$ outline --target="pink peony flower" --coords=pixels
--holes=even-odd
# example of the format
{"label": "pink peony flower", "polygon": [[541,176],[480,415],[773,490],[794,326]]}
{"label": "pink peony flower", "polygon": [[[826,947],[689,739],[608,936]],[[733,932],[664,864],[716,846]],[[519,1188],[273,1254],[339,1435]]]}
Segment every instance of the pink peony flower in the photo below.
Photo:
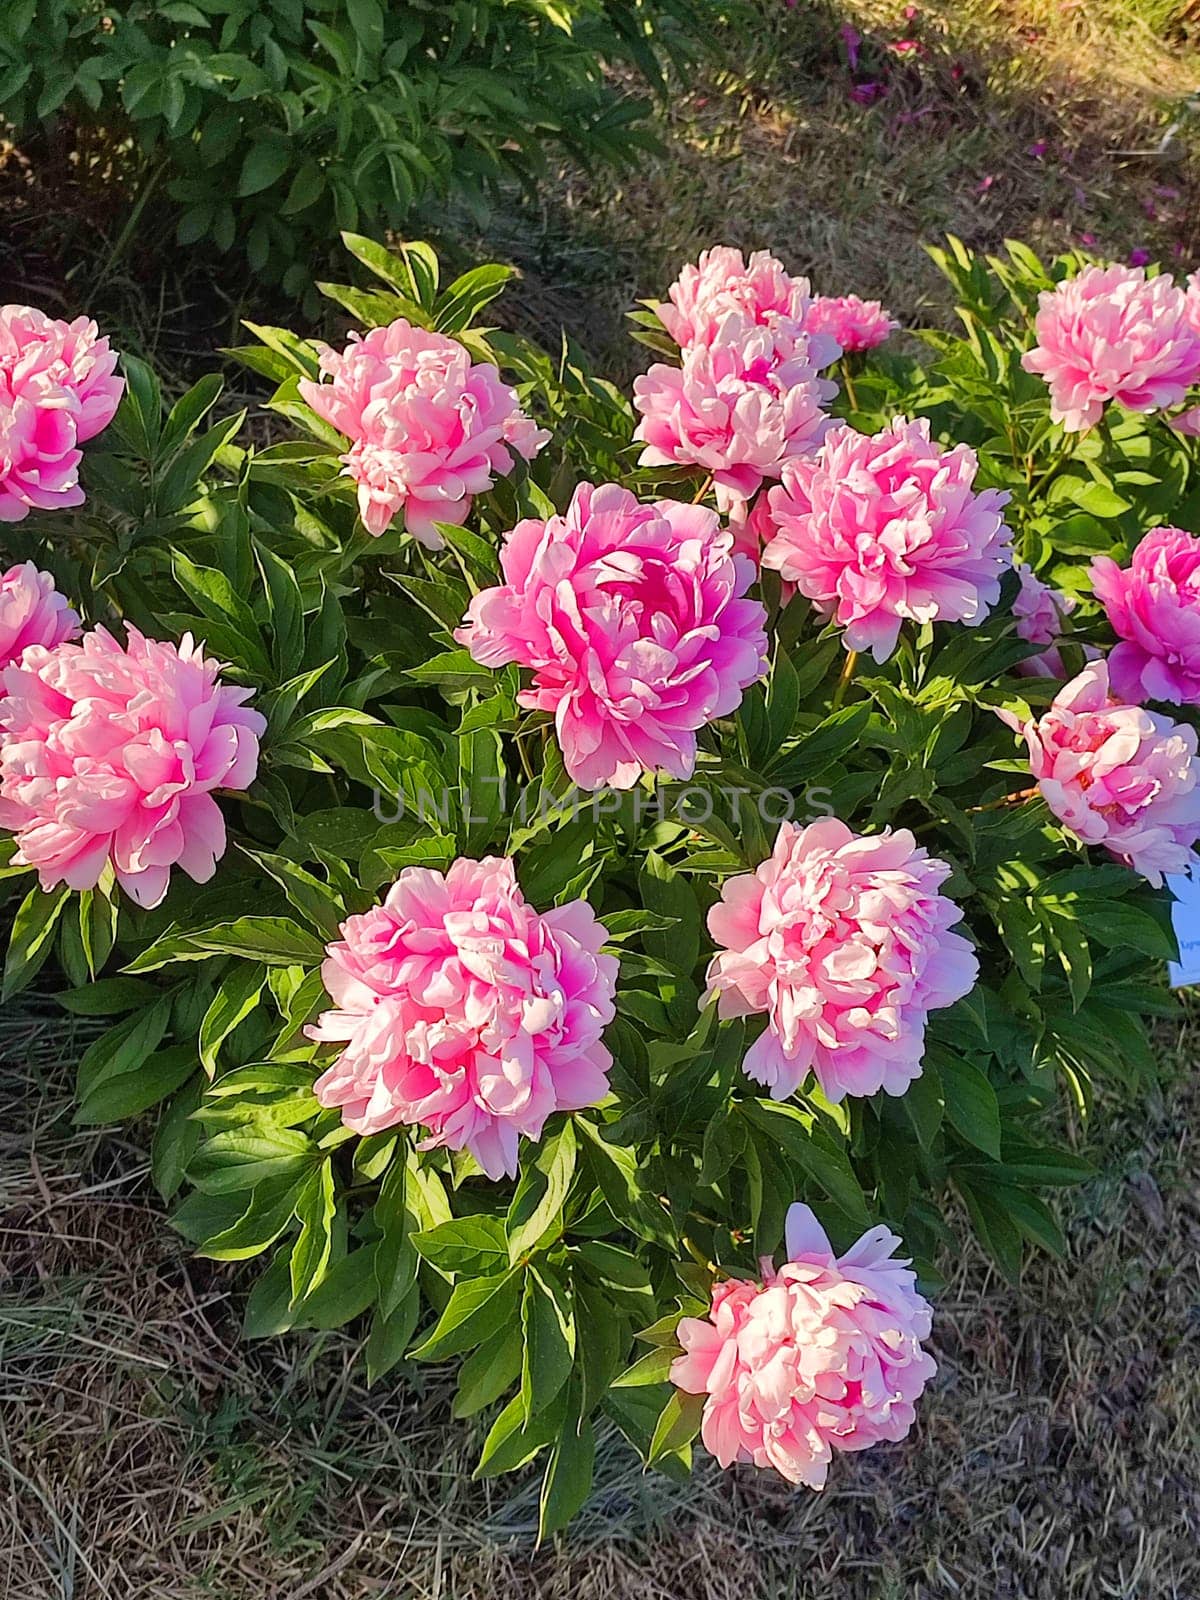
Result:
{"label": "pink peony flower", "polygon": [[26,517],[30,509],[59,509],[80,505],[85,498],[78,485],[79,447],[105,428],[116,411],[125,383],[113,374],[117,358],[106,338],[100,338],[95,323],[81,317],[70,323],[50,318],[29,305],[0,306],[0,521],[17,522]]}
{"label": "pink peony flower", "polygon": [[[687,264],[668,291],[668,301],[656,305],[657,315],[670,336],[685,352],[695,346],[710,346],[722,341],[722,323],[731,312],[736,314],[741,329],[761,329],[772,337],[783,355],[792,354],[807,335],[817,332],[809,326],[811,295],[809,280],[791,277],[777,259],[764,250],[753,253],[747,264],[740,250],[720,245],[702,253],[697,264]],[[834,362],[840,352],[835,338],[822,337],[809,340],[800,351],[818,370]]]}
{"label": "pink peony flower", "polygon": [[1193,845],[1200,836],[1200,791],[1196,733],[1192,728],[1111,697],[1107,662],[1096,660],[1060,690],[1046,714],[1023,725],[1010,713],[999,714],[1027,740],[1033,777],[1051,810],[1081,841],[1102,846],[1158,888],[1164,875],[1188,872]]}
{"label": "pink peony flower", "polygon": [[611,1057],[600,1036],[613,1017],[617,959],[600,952],[607,933],[583,899],[541,914],[525,902],[509,859],[457,860],[446,873],[414,867],[404,869],[380,906],[347,919],[321,970],[335,1007],[305,1031],[312,1039],[344,1043],[342,1053],[314,1085],[321,1105],[341,1108],[344,1123],[364,1136],[399,1125],[423,1125],[430,1132],[423,1148],[469,1149],[490,1178],[517,1174],[519,1136],[537,1141],[550,1114],[595,1105],[607,1095]]}
{"label": "pink peony flower", "polygon": [[[1075,610],[1077,602],[1074,596],[1054,590],[1040,580],[1026,564],[1020,563],[1017,568],[1021,586],[1013,604],[1013,613],[1017,620],[1017,636],[1028,642],[1054,647],[1061,636],[1065,617]],[[1028,658],[1016,665],[1017,674],[1049,678],[1063,678],[1065,670],[1060,653],[1056,648],[1049,648],[1043,654]]]}
{"label": "pink peony flower", "polygon": [[764,551],[763,564],[778,571],[842,628],[847,650],[869,650],[883,662],[895,648],[902,622],[956,621],[976,626],[999,598],[1000,577],[1011,561],[1010,532],[1000,513],[1010,497],[1006,491],[972,489],[979,462],[965,443],[946,451],[930,438],[928,421],[897,418],[889,429],[868,437],[843,424],[831,430],[820,454],[811,460],[795,459],[785,466],[782,483],[769,491],[768,501],[776,532]]}
{"label": "pink peony flower", "polygon": [[644,442],[641,464],[697,466],[712,475],[718,506],[726,512],[751,497],[766,478],[778,478],[786,460],[816,451],[831,423],[823,408],[836,394],[836,384],[817,376],[823,361],[813,358],[806,335],[800,333],[781,346],[767,328],[755,325],[737,311],[724,315],[712,343],[697,345],[685,351],[681,368],[657,363],[634,383],[634,404],[643,415],[633,437]]}
{"label": "pink peony flower", "polygon": [[1114,400],[1131,411],[1146,412],[1181,403],[1189,386],[1200,377],[1200,333],[1188,323],[1186,297],[1166,274],[1147,280],[1143,267],[1092,267],[1040,295],[1036,324],[1037,345],[1021,358],[1024,370],[1042,375],[1050,388],[1051,417],[1068,431],[1081,431],[1098,423],[1106,403]]}
{"label": "pink peony flower", "polygon": [[57,592],[53,577],[29,562],[11,567],[0,576],[0,671],[18,659],[27,647],[36,644],[50,649],[67,640],[77,637],[80,631],[79,618],[63,596]]}
{"label": "pink peony flower", "polygon": [[853,294],[840,297],[819,297],[814,300],[806,322],[809,333],[828,334],[836,340],[844,353],[862,352],[881,345],[901,325],[890,317],[879,301],[865,301]]}
{"label": "pink peony flower", "polygon": [[1186,278],[1184,288],[1185,314],[1189,324],[1195,333],[1200,337],[1200,271],[1195,271]]}
{"label": "pink peony flower", "polygon": [[765,610],[758,601],[743,598],[755,577],[750,562],[731,554],[733,539],[709,508],[670,500],[644,505],[622,486],[580,484],[564,515],[522,521],[507,536],[500,557],[506,583],[475,595],[456,639],[490,668],[514,662],[535,671],[533,687],[518,696],[522,705],[554,713],[567,772],[583,788],[631,788],[643,773],[662,769],[679,779],[689,777],[695,765],[698,729],[738,708],[744,689],[766,672]]}
{"label": "pink peony flower", "polygon": [[922,1345],[931,1330],[932,1309],[917,1290],[908,1261],[894,1256],[902,1241],[881,1225],[870,1230],[839,1258],[809,1206],[796,1204],[787,1213],[787,1261],[777,1272],[768,1256],[761,1261],[762,1283],[729,1278],[713,1284],[710,1316],[681,1318],[677,1331],[684,1353],[671,1363],[670,1380],[685,1393],[706,1395],[700,1432],[704,1445],[724,1468],[741,1461],[776,1470],[789,1482],[822,1489],[835,1450],[849,1452],[904,1438],[913,1424],[916,1403],[937,1367]]}
{"label": "pink peony flower", "polygon": [[1200,437],[1200,406],[1195,406],[1165,419],[1172,430],[1184,437],[1195,438]]}
{"label": "pink peony flower", "polygon": [[151,908],[163,899],[173,865],[197,882],[207,882],[226,846],[225,826],[213,789],[244,790],[254,779],[265,718],[244,704],[252,691],[218,684],[218,668],[186,634],[179,646],[147,639],[130,626],[126,648],[101,626],[77,642],[31,646],[2,673],[4,697],[0,699],[0,824],[17,834],[16,862],[36,867],[44,890],[65,882],[72,890],[95,887],[110,862],[118,882],[138,905]]}
{"label": "pink peony flower", "polygon": [[1174,527],[1161,527],[1150,530],[1135,548],[1129,568],[1122,568],[1109,557],[1097,557],[1090,568],[1094,591],[1120,641],[1107,658],[1113,693],[1122,700],[1134,703],[1147,699],[1200,706],[1200,537]]}
{"label": "pink peony flower", "polygon": [[803,827],[783,822],[770,858],[752,873],[727,880],[708,918],[709,932],[721,948],[708,967],[708,992],[717,994],[722,1017],[766,1013],[769,1024],[744,1057],[744,1071],[780,1101],[800,1088],[810,1068],[830,1101],[883,1091],[898,1096],[920,1075],[927,1013],[955,1002],[972,989],[979,968],[970,942],[949,928],[961,918],[959,906],[938,892],[952,868],[917,846],[907,830],[860,837],[834,817]]}
{"label": "pink peony flower", "polygon": [[513,471],[513,453],[532,460],[550,437],[521,410],[516,395],[489,363],[473,363],[467,349],[449,336],[416,328],[402,318],[363,334],[354,333],[342,353],[320,346],[320,366],[332,382],[300,381],[301,396],[318,415],[351,440],[351,450],[343,456],[344,474],[357,482],[359,513],[368,532],[378,537],[402,514],[406,530],[431,550],[443,546],[436,522],[461,523],[469,512],[472,497],[490,489],[496,477]]}

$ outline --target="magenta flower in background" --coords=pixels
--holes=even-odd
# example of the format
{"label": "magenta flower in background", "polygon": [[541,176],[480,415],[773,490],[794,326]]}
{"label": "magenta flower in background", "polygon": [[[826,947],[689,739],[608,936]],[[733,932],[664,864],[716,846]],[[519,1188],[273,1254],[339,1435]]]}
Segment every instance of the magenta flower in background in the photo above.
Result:
{"label": "magenta flower in background", "polygon": [[708,928],[719,949],[708,970],[708,992],[717,994],[720,1016],[767,1014],[768,1025],[742,1061],[745,1072],[779,1101],[798,1091],[810,1070],[830,1101],[883,1091],[900,1096],[920,1074],[928,1012],[950,1005],[972,989],[979,967],[969,940],[949,929],[962,917],[958,906],[938,891],[952,869],[922,849],[906,829],[861,837],[834,817],[803,827],[783,822],[770,858],[750,874],[729,878],[708,917]]}
{"label": "magenta flower in background", "polygon": [[517,1174],[519,1138],[538,1140],[550,1114],[595,1105],[607,1095],[611,1056],[601,1036],[613,1016],[618,960],[601,952],[607,933],[583,899],[540,914],[524,900],[510,859],[457,860],[446,873],[414,867],[404,869],[380,906],[347,918],[322,967],[323,982],[335,1006],[305,1031],[311,1039],[344,1045],[336,1061],[315,1082],[320,1104],[341,1109],[344,1124],[365,1136],[400,1125],[422,1125],[429,1135],[422,1148],[468,1149],[491,1179]]}
{"label": "magenta flower in background", "polygon": [[1196,733],[1192,728],[1111,697],[1107,662],[1098,659],[1059,691],[1047,713],[1022,725],[1012,713],[998,713],[1027,741],[1033,778],[1054,815],[1084,843],[1101,846],[1159,888],[1165,875],[1186,873],[1193,858],[1192,848],[1200,834],[1200,791]]}
{"label": "magenta flower in background", "polygon": [[[737,314],[738,338],[748,338],[754,330],[765,330],[771,337],[781,358],[798,356],[820,369],[832,364],[840,352],[834,339],[807,337],[811,295],[809,280],[788,275],[781,262],[767,251],[756,251],[746,261],[739,249],[719,245],[703,252],[696,264],[686,264],[668,291],[668,298],[654,308],[665,329],[686,354],[694,347],[734,342],[722,326],[731,313]],[[765,342],[758,338],[754,349],[766,349]]]}
{"label": "magenta flower in background", "polygon": [[818,297],[813,301],[806,325],[810,332],[829,335],[836,340],[845,354],[869,350],[881,344],[901,325],[890,317],[879,301],[865,301],[854,294],[838,297]]}
{"label": "magenta flower in background", "polygon": [[67,324],[27,305],[0,306],[0,521],[16,522],[25,518],[31,509],[61,509],[83,504],[84,495],[78,484],[79,446],[98,434],[113,418],[125,384],[115,373],[117,357],[91,320],[81,317]]}
{"label": "magenta flower in background", "polygon": [[776,1271],[769,1256],[761,1260],[762,1284],[732,1277],[714,1282],[708,1316],[682,1318],[676,1331],[684,1353],[671,1363],[670,1380],[683,1392],[705,1396],[700,1435],[707,1450],[726,1468],[740,1461],[775,1470],[790,1483],[822,1489],[834,1451],[859,1451],[880,1442],[901,1440],[913,1425],[916,1403],[937,1367],[921,1343],[930,1336],[932,1315],[906,1259],[896,1258],[902,1241],[881,1225],[870,1230],[839,1258],[810,1207],[796,1203],[787,1211],[787,1262]]}
{"label": "magenta flower in background", "polygon": [[1013,603],[1013,613],[1017,620],[1016,632],[1022,640],[1051,647],[1040,655],[1028,658],[1016,665],[1017,674],[1049,678],[1062,678],[1066,674],[1060,653],[1055,647],[1061,636],[1065,617],[1076,609],[1077,602],[1074,596],[1055,590],[1041,581],[1027,564],[1021,563],[1016,566],[1021,586]]}
{"label": "magenta flower in background", "polygon": [[1195,406],[1175,415],[1165,419],[1170,428],[1183,437],[1196,438],[1200,437],[1200,406]]}
{"label": "magenta flower in background", "polygon": [[751,497],[766,479],[778,478],[786,461],[815,452],[831,424],[825,408],[837,392],[836,384],[819,376],[826,342],[817,338],[823,354],[814,358],[806,334],[790,335],[783,354],[772,330],[749,322],[741,313],[726,313],[711,344],[686,349],[681,367],[657,363],[634,381],[634,403],[642,418],[633,436],[645,444],[638,461],[644,465],[698,466],[712,476],[718,507],[727,512]]}
{"label": "magenta flower in background", "polygon": [[1200,706],[1200,537],[1170,526],[1151,529],[1135,548],[1130,565],[1124,569],[1109,557],[1097,557],[1090,568],[1094,591],[1120,640],[1107,659],[1113,694],[1134,704],[1145,699]]}
{"label": "magenta flower in background", "polygon": [[764,551],[763,564],[776,570],[844,630],[847,650],[870,650],[878,662],[892,654],[904,620],[980,623],[999,598],[1000,578],[1011,562],[1011,535],[1001,513],[1009,497],[1006,491],[972,489],[979,462],[965,443],[946,451],[930,438],[928,421],[899,419],[878,435],[866,436],[845,425],[833,428],[816,458],[790,461],[767,497],[776,532]]}
{"label": "magenta flower in background", "polygon": [[80,631],[79,617],[65,598],[57,591],[53,577],[29,562],[11,567],[0,576],[0,671],[18,659],[27,647],[36,644],[51,649],[63,642],[77,637]]}
{"label": "magenta flower in background", "polygon": [[1040,295],[1036,324],[1037,345],[1021,358],[1025,370],[1042,375],[1050,389],[1051,418],[1073,433],[1090,427],[1099,421],[1106,403],[1115,401],[1131,411],[1146,412],[1181,403],[1189,387],[1200,378],[1200,333],[1189,324],[1184,293],[1165,275],[1147,280],[1143,268],[1120,266],[1092,267]]}
{"label": "magenta flower in background", "polygon": [[851,72],[857,71],[860,50],[862,42],[862,36],[852,24],[846,22],[841,25],[839,32],[846,50],[847,62]]}
{"label": "magenta flower in background", "polygon": [[408,532],[431,550],[443,546],[435,523],[461,523],[469,513],[472,497],[491,488],[496,478],[514,470],[514,454],[530,461],[550,438],[521,408],[514,390],[504,383],[494,365],[473,361],[465,348],[449,336],[416,328],[402,318],[363,334],[354,333],[342,353],[320,346],[320,366],[331,382],[300,381],[300,394],[316,414],[351,440],[351,449],[341,457],[345,475],[356,481],[359,513],[368,532],[378,537],[400,516]]}
{"label": "magenta flower in background", "polygon": [[201,884],[211,877],[227,843],[224,820],[212,790],[245,790],[256,776],[259,738],[266,728],[265,717],[245,705],[252,691],[218,683],[219,666],[185,635],[179,645],[149,640],[129,626],[126,648],[101,626],[79,641],[30,647],[0,675],[0,825],[17,834],[17,862],[35,866],[44,890],[65,882],[72,889],[94,888],[111,862],[118,883],[140,906],[153,907],[164,898],[173,866]]}
{"label": "magenta flower in background", "polygon": [[732,554],[733,539],[708,507],[669,500],[644,505],[622,486],[580,484],[564,515],[520,522],[506,537],[500,556],[505,583],[476,594],[456,638],[479,662],[493,668],[514,662],[535,672],[533,687],[518,696],[523,705],[553,713],[567,772],[581,788],[631,788],[644,773],[662,770],[681,780],[694,771],[697,730],[738,708],[745,688],[765,674],[767,659],[764,607],[745,596],[756,575],[751,562]]}
{"label": "magenta flower in background", "polygon": [[1135,268],[1147,266],[1151,260],[1151,253],[1146,247],[1134,247],[1129,254],[1129,264]]}

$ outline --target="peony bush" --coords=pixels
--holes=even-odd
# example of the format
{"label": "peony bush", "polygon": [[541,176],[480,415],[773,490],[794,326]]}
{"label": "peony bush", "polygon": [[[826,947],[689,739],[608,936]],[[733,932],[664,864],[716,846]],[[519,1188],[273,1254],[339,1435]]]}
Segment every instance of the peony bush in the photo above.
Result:
{"label": "peony bush", "polygon": [[540,1463],[542,1533],[562,1527],[588,1496],[597,1431],[615,1426],[662,1471],[685,1472],[695,1448],[819,1489],[836,1455],[904,1437],[933,1378],[939,1256],[968,1227],[1009,1277],[1028,1248],[1063,1249],[1046,1191],[1089,1175],[1078,1132],[1105,1095],[1142,1092],[1156,1074],[1146,1023],[1171,1009],[1161,963],[1174,952],[1165,877],[1190,870],[1200,819],[1196,771],[1198,447],[1179,419],[1200,388],[1192,295],[1169,280],[1062,258],[1048,269],[1021,245],[986,263],[953,242],[936,256],[956,290],[964,333],[924,332],[916,360],[881,307],[818,295],[768,254],[711,249],[634,321],[657,360],[629,398],[592,372],[569,342],[556,356],[482,321],[508,273],[484,266],[444,286],[430,247],[345,237],[374,284],[327,286],[358,326],[337,350],[264,325],[233,355],[272,384],[269,432],[222,414],[215,376],[166,406],[152,371],[126,356],[120,380],[97,330],[10,306],[0,316],[0,469],[7,568],[0,580],[0,824],[14,912],[3,983],[10,996],[54,959],[72,1012],[104,1020],[78,1067],[79,1122],[148,1119],[154,1181],[178,1229],[205,1257],[257,1264],[244,1312],[248,1337],[353,1325],[373,1383],[414,1362],[457,1363],[457,1415],[480,1420],[482,1475]]}

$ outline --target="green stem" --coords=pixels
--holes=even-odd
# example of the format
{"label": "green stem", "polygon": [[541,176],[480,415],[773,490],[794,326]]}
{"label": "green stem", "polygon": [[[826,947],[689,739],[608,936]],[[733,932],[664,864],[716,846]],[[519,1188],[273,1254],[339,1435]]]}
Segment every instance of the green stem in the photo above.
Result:
{"label": "green stem", "polygon": [[851,650],[847,654],[846,660],[834,691],[831,709],[836,711],[841,706],[850,683],[854,674],[859,652]]}
{"label": "green stem", "polygon": [[846,394],[851,408],[856,413],[859,409],[856,392],[851,371],[849,357],[843,356],[840,362],[840,369]]}

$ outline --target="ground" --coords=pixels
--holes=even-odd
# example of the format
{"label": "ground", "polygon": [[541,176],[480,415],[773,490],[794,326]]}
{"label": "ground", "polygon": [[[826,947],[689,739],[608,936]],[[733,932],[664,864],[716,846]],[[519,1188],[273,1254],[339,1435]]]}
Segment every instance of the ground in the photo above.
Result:
{"label": "ground", "polygon": [[[534,1552],[535,1482],[470,1483],[475,1437],[449,1417],[444,1374],[404,1369],[375,1393],[364,1389],[353,1337],[325,1334],[245,1346],[237,1339],[242,1281],[235,1269],[192,1261],[166,1228],[148,1182],[143,1130],[71,1130],[71,1068],[84,1042],[47,995],[10,1007],[0,1029],[0,1363],[0,1594],[15,1600],[657,1600],[1110,1600],[1196,1600],[1200,1595],[1200,1279],[1200,1094],[1193,1076],[1200,1008],[1162,1042],[1167,1081],[1151,1106],[1101,1105],[1083,1138],[1104,1174],[1064,1204],[1069,1260],[1032,1262],[1019,1290],[1001,1284],[974,1253],[961,1258],[937,1304],[938,1379],[906,1444],[840,1460],[826,1494],[794,1493],[753,1473],[704,1471],[688,1489],[645,1475],[616,1439],[606,1445],[598,1491],[566,1543]],[[1181,271],[1200,265],[1200,172],[1187,96],[1200,82],[1200,62],[1186,35],[1197,7],[1160,0],[984,0],[912,7],[855,0],[836,8],[763,0],[754,36],[718,41],[718,60],[660,113],[664,154],[621,181],[559,171],[539,202],[492,219],[487,244],[524,268],[512,315],[547,338],[563,323],[612,371],[636,370],[621,315],[636,295],[661,292],[680,261],[712,241],[771,246],[824,290],[879,295],[909,325],[942,315],[939,281],[922,248],[949,228],[979,247],[1016,235],[1050,251],[1078,244],[1123,260],[1139,249]],[[0,177],[10,226],[0,245],[0,295],[74,313],[86,306],[181,382],[203,369],[213,344],[232,341],[251,292],[214,283],[208,266],[153,239],[123,246],[109,212],[88,192],[50,188],[11,154]]]}

